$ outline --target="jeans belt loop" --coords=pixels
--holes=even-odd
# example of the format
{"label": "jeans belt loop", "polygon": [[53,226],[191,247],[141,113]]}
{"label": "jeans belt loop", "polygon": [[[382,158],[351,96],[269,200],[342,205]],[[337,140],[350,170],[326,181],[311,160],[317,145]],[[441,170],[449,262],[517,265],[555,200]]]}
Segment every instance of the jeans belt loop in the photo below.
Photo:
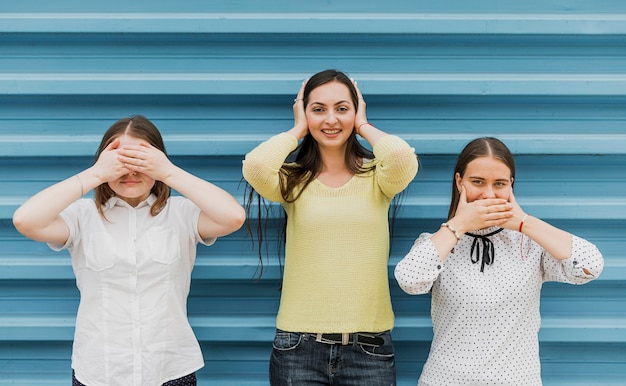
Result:
{"label": "jeans belt loop", "polygon": [[[349,343],[349,338],[350,334],[348,333],[342,333],[342,345],[348,345]],[[357,336],[355,333],[355,340],[357,340]]]}

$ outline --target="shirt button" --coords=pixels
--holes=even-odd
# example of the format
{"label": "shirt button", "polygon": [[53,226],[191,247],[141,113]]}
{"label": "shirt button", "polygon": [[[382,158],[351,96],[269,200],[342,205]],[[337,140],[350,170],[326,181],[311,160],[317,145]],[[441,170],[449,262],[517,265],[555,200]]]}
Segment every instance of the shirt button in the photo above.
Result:
{"label": "shirt button", "polygon": [[573,265],[577,265],[578,263],[578,261],[573,261]]}
{"label": "shirt button", "polygon": [[441,269],[441,265],[437,265],[437,269],[440,270]]}

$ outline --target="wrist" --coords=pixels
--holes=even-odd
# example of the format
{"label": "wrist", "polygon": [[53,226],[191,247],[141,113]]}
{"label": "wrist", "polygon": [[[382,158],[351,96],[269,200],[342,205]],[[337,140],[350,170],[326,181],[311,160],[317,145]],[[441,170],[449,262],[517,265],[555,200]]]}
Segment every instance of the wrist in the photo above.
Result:
{"label": "wrist", "polygon": [[527,219],[529,215],[525,213],[522,217],[518,228],[518,232],[523,233],[522,231],[523,231],[524,224]]}
{"label": "wrist", "polygon": [[184,170],[170,162],[169,167],[163,169],[161,175],[153,177],[155,180],[160,181],[164,183],[170,187],[172,187],[172,184],[175,184],[176,179]]}
{"label": "wrist", "polygon": [[304,126],[300,126],[296,125],[291,129],[286,132],[294,137],[298,140],[300,140],[305,137],[308,132],[308,127]]}
{"label": "wrist", "polygon": [[457,240],[457,242],[462,238],[463,234],[464,233],[459,232],[456,227],[452,224],[448,222],[445,222],[441,224],[442,229],[443,228],[447,228],[454,236]]}
{"label": "wrist", "polygon": [[364,126],[368,125],[373,126],[372,124],[366,121],[364,122],[362,122],[357,125],[356,126],[356,132],[359,136],[363,136],[361,134],[361,128]]}
{"label": "wrist", "polygon": [[81,196],[87,193],[96,187],[108,182],[98,174],[97,170],[91,167],[76,174],[76,178],[80,183],[81,190],[82,194]]}

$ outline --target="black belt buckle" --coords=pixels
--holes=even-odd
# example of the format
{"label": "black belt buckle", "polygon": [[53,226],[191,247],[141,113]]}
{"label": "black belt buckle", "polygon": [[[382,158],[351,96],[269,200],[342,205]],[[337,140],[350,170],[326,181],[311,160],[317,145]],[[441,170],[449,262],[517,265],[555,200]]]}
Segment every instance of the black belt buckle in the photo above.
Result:
{"label": "black belt buckle", "polygon": [[378,347],[384,345],[384,340],[381,336],[373,334],[361,333],[356,333],[355,335],[357,339],[357,343],[365,346]]}

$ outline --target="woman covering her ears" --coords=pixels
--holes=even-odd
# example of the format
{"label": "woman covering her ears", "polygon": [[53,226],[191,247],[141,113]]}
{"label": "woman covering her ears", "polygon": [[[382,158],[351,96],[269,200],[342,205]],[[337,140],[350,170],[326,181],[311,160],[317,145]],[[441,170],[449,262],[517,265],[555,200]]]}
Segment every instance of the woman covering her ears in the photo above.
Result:
{"label": "woman covering her ears", "polygon": [[[284,273],[280,306],[276,322],[277,328],[270,361],[270,385],[354,385],[387,386],[395,384],[395,363],[390,331],[394,325],[388,282],[389,236],[388,214],[392,198],[406,188],[416,175],[418,164],[414,150],[399,137],[387,134],[367,121],[364,101],[356,84],[342,72],[327,70],[316,74],[303,84],[294,101],[294,127],[269,139],[246,155],[243,166],[244,179],[264,198],[281,204],[287,216]],[[363,137],[373,149],[373,153],[359,143],[357,136]]]}

